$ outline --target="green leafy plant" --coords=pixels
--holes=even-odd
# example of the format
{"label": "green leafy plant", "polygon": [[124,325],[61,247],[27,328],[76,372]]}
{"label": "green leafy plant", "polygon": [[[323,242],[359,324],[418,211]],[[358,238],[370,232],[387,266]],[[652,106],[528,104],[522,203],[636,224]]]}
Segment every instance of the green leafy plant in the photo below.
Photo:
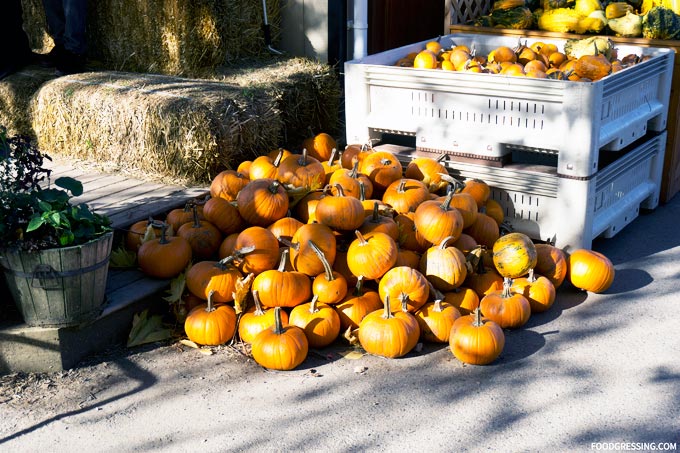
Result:
{"label": "green leafy plant", "polygon": [[8,137],[6,129],[0,125],[0,248],[30,251],[83,244],[98,237],[111,230],[110,221],[106,216],[94,212],[85,204],[72,204],[71,199],[84,193],[82,183],[70,177],[57,178],[52,185],[50,181],[51,171],[43,166],[44,160],[50,158],[35,147],[27,136],[16,136]]}

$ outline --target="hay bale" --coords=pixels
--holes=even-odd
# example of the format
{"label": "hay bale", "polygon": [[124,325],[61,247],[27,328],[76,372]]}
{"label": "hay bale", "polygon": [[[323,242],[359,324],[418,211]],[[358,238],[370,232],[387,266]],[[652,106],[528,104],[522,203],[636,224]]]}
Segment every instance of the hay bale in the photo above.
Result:
{"label": "hay bale", "polygon": [[218,80],[241,86],[249,90],[263,90],[276,100],[283,119],[284,127],[280,143],[295,148],[310,135],[310,128],[314,133],[325,132],[337,137],[339,130],[339,112],[342,92],[338,76],[332,67],[306,58],[271,58],[267,60],[241,60],[236,64],[221,67],[210,72],[196,73],[202,78]]}
{"label": "hay bale", "polygon": [[[262,1],[256,0],[90,0],[88,4],[88,54],[91,59],[98,60],[102,68],[123,71],[156,73],[172,75],[184,75],[199,68],[213,68],[233,59],[266,54],[262,29],[263,16]],[[35,50],[43,53],[49,51],[52,45],[49,39],[45,42],[45,17],[40,0],[23,0],[26,29]],[[267,5],[273,40],[277,40],[280,33],[280,15],[279,0],[268,0]]]}
{"label": "hay bale", "polygon": [[0,125],[4,125],[7,129],[9,135],[15,135],[19,134],[34,137],[29,113],[32,97],[42,84],[51,79],[55,78],[54,70],[40,68],[35,66],[31,66],[11,75],[0,81]]}
{"label": "hay bale", "polygon": [[188,184],[206,184],[223,168],[233,168],[242,160],[254,158],[261,150],[275,147],[281,132],[282,122],[273,100],[260,91],[244,91],[241,87],[221,82],[163,76],[113,72],[82,73],[55,79],[43,85],[36,94],[32,108],[32,122],[40,148],[52,155],[81,159],[102,164],[109,171],[125,171],[148,180]]}

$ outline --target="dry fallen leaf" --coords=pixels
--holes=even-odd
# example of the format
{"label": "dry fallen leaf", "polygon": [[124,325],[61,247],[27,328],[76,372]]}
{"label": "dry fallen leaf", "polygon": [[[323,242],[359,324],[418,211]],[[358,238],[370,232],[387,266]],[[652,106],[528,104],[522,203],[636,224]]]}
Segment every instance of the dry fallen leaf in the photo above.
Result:
{"label": "dry fallen leaf", "polygon": [[356,360],[362,358],[365,354],[358,351],[347,351],[345,352],[341,352],[340,354],[346,359],[352,360]]}
{"label": "dry fallen leaf", "polygon": [[193,348],[198,349],[199,347],[196,343],[190,340],[186,339],[181,339],[180,342],[182,344],[189,347]]}
{"label": "dry fallen leaf", "polygon": [[200,348],[199,351],[201,354],[206,355],[212,355],[213,353],[212,349],[206,348]]}

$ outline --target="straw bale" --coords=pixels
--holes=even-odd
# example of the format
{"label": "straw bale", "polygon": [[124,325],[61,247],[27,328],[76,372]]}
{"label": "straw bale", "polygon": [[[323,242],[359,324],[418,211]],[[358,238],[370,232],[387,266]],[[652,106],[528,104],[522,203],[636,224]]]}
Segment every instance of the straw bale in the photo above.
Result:
{"label": "straw bale", "polygon": [[342,92],[338,76],[333,67],[305,58],[271,58],[267,60],[241,60],[234,64],[218,68],[214,71],[200,74],[202,78],[215,79],[238,85],[250,90],[263,90],[275,100],[283,118],[284,128],[279,142],[295,148],[312,133],[326,132],[336,137],[339,133],[339,111]]}
{"label": "straw bale", "polygon": [[[267,52],[262,31],[263,15],[262,1],[258,0],[88,0],[88,56],[108,69],[172,75],[184,75],[199,68],[213,68],[228,61],[244,57],[263,55]],[[45,42],[45,20],[41,0],[24,0],[25,27],[35,50],[43,53],[49,51],[52,45],[49,39]],[[267,0],[268,17],[274,41],[280,36],[280,11],[279,0]]]}
{"label": "straw bale", "polygon": [[86,160],[102,164],[108,171],[123,171],[148,180],[188,184],[203,184],[210,181],[220,169],[236,167],[241,160],[253,158],[260,150],[274,148],[283,126],[273,100],[260,92],[244,90],[240,87],[221,82],[156,75],[113,72],[79,74],[58,78],[44,84],[36,94],[32,107],[32,120],[39,147],[52,155]]}
{"label": "straw bale", "polygon": [[53,70],[45,69],[35,66],[31,66],[13,74],[0,81],[0,124],[6,127],[10,135],[14,135],[19,134],[34,137],[29,114],[32,96],[39,88],[43,83],[55,77]]}

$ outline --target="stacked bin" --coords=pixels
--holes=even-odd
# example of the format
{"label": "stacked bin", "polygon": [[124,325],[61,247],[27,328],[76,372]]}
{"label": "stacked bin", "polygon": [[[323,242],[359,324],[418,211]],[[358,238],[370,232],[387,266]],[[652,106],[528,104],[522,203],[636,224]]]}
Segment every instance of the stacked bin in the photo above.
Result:
{"label": "stacked bin", "polygon": [[[658,203],[674,53],[667,49],[618,46],[620,56],[630,53],[650,55],[648,60],[595,82],[576,82],[495,75],[405,68],[392,66],[398,59],[425,46],[423,42],[345,63],[345,74],[347,143],[364,143],[367,139],[382,140],[386,134],[413,136],[416,148],[396,153],[405,164],[416,155],[428,155],[442,159],[453,175],[465,178],[477,177],[488,182],[493,187],[493,197],[501,203],[511,224],[536,239],[554,241],[556,245],[566,248],[590,247],[593,239],[600,235],[611,236],[636,217],[640,207],[653,209]],[[518,45],[515,37],[469,34],[452,34],[442,38],[443,43],[466,44],[482,55],[501,45],[512,47]],[[541,39],[562,48],[565,41]]]}

